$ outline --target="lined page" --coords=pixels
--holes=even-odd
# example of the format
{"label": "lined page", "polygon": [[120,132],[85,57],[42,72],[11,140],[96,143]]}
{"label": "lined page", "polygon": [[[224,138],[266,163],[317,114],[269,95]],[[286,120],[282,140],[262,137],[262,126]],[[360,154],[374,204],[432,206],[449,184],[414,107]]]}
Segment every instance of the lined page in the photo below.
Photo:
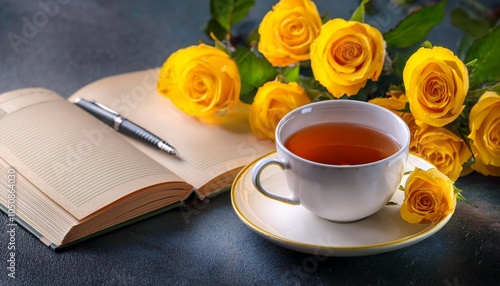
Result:
{"label": "lined page", "polygon": [[[180,154],[179,158],[175,158],[135,140],[126,139],[133,145],[174,172],[198,189],[215,177],[248,164],[260,156],[274,150],[274,143],[270,141],[258,140],[251,134],[248,123],[248,111],[243,107],[235,112],[224,115],[217,124],[209,124],[201,122],[185,114],[179,110],[167,99],[156,92],[156,85],[159,69],[154,69],[106,78],[89,85],[83,88],[72,96],[70,100],[80,97],[101,102],[131,120],[141,125],[164,139],[176,148]],[[227,181],[225,185],[215,186],[219,188],[227,186]]]}
{"label": "lined page", "polygon": [[[74,226],[78,224],[78,220],[55,203],[28,180],[19,172],[16,169],[15,178],[15,194],[16,216],[20,217],[43,236],[52,243],[59,245],[68,231]],[[8,205],[6,191],[6,184],[0,185],[1,195],[0,202],[6,206]],[[7,170],[13,167],[0,158],[0,170],[2,174],[7,174]]]}
{"label": "lined page", "polygon": [[[122,139],[116,132],[76,106],[46,90],[39,88],[38,98],[48,98],[48,100],[38,100],[30,105],[20,95],[14,98],[23,108],[12,108],[12,101],[9,108],[1,108],[9,104],[2,102],[0,107],[5,113],[0,118],[0,133],[2,137],[0,144],[0,153],[3,158],[17,169],[57,203],[77,218],[81,219],[143,187],[162,183],[168,181],[180,181],[181,179],[150,158],[149,158]],[[32,96],[33,88],[28,91],[23,90],[15,92]]]}

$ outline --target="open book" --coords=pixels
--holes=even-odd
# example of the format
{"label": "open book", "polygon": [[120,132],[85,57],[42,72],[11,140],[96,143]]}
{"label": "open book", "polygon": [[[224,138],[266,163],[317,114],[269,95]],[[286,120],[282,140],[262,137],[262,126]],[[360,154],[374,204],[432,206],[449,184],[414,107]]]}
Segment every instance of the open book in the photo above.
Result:
{"label": "open book", "polygon": [[[27,228],[48,246],[54,249],[66,246],[111,229],[180,205],[194,192],[201,198],[215,194],[230,187],[234,178],[242,167],[260,156],[273,150],[275,145],[268,141],[257,140],[250,132],[244,110],[223,116],[218,124],[203,123],[182,113],[169,100],[156,93],[156,82],[159,70],[154,69],[110,77],[86,85],[67,100],[50,90],[39,88],[29,88],[0,94],[0,179],[2,192],[0,202],[2,210]],[[179,151],[179,156],[174,156],[117,132],[74,104],[75,97],[95,100],[115,110],[125,117],[149,130],[164,139]]]}

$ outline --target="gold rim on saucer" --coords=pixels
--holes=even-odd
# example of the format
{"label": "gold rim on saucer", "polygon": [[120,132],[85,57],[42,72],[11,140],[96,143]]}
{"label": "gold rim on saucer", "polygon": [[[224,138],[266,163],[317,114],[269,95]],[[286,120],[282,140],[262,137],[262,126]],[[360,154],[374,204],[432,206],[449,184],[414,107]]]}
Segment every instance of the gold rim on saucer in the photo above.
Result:
{"label": "gold rim on saucer", "polygon": [[[256,160],[242,169],[234,181],[231,192],[231,199],[234,210],[240,219],[252,230],[277,245],[297,251],[322,256],[359,256],[376,254],[395,250],[412,245],[432,235],[442,228],[450,219],[452,214],[443,217],[434,223],[416,224],[410,224],[401,218],[399,210],[404,198],[404,193],[398,189],[391,200],[398,205],[387,205],[374,215],[356,222],[348,223],[336,223],[317,217],[302,207],[282,203],[266,197],[256,190],[251,181],[251,175],[253,167],[259,160],[271,156],[276,156],[275,151]],[[282,169],[270,170],[262,182],[272,191],[287,195],[288,190]],[[410,154],[404,171],[412,171],[416,166],[424,170],[435,167],[425,160]],[[404,184],[407,177],[406,175],[400,184]]]}

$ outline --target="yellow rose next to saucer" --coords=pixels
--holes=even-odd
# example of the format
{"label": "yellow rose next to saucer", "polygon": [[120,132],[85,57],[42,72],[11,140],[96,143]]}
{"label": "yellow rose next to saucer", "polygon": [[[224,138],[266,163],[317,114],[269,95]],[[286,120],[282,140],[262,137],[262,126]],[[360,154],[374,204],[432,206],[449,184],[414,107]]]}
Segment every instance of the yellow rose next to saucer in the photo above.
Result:
{"label": "yellow rose next to saucer", "polygon": [[456,205],[456,196],[453,181],[437,169],[429,169],[427,171],[417,168],[409,175],[404,188],[404,201],[400,209],[401,217],[410,223],[431,222],[435,222],[444,216],[454,212]]}

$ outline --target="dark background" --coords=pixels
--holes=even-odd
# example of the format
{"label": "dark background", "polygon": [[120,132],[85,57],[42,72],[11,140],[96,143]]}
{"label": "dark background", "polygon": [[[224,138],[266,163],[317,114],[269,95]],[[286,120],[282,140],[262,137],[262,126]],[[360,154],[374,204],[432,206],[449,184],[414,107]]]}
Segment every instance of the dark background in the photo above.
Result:
{"label": "dark background", "polygon": [[[364,257],[342,258],[322,258],[285,249],[270,243],[247,228],[237,217],[232,208],[229,193],[222,194],[197,209],[187,211],[179,208],[91,240],[60,254],[52,252],[23,229],[18,229],[16,236],[16,279],[7,278],[7,217],[0,214],[0,285],[189,285],[197,283],[226,285],[499,285],[500,239],[500,179],[473,174],[458,180],[457,184],[472,205],[459,202],[456,212],[446,226],[433,236],[415,245],[388,253]],[[68,0],[12,1],[0,0],[0,93],[19,88],[40,86],[51,89],[67,97],[84,85],[107,76],[160,66],[171,53],[181,48],[207,40],[201,28],[209,18],[209,0],[158,1],[74,1]],[[369,17],[365,20],[385,32],[407,13],[384,1],[375,1],[380,12],[379,17]],[[446,20],[427,37],[435,45],[443,45],[453,50],[457,50],[461,33]],[[318,10],[332,17],[349,18],[357,5],[357,1],[317,1]],[[238,26],[237,30],[246,31],[255,28],[275,1],[256,0],[256,5],[245,22]],[[460,5],[461,1],[448,1],[449,8]],[[498,5],[498,1],[481,1],[488,6]]]}

